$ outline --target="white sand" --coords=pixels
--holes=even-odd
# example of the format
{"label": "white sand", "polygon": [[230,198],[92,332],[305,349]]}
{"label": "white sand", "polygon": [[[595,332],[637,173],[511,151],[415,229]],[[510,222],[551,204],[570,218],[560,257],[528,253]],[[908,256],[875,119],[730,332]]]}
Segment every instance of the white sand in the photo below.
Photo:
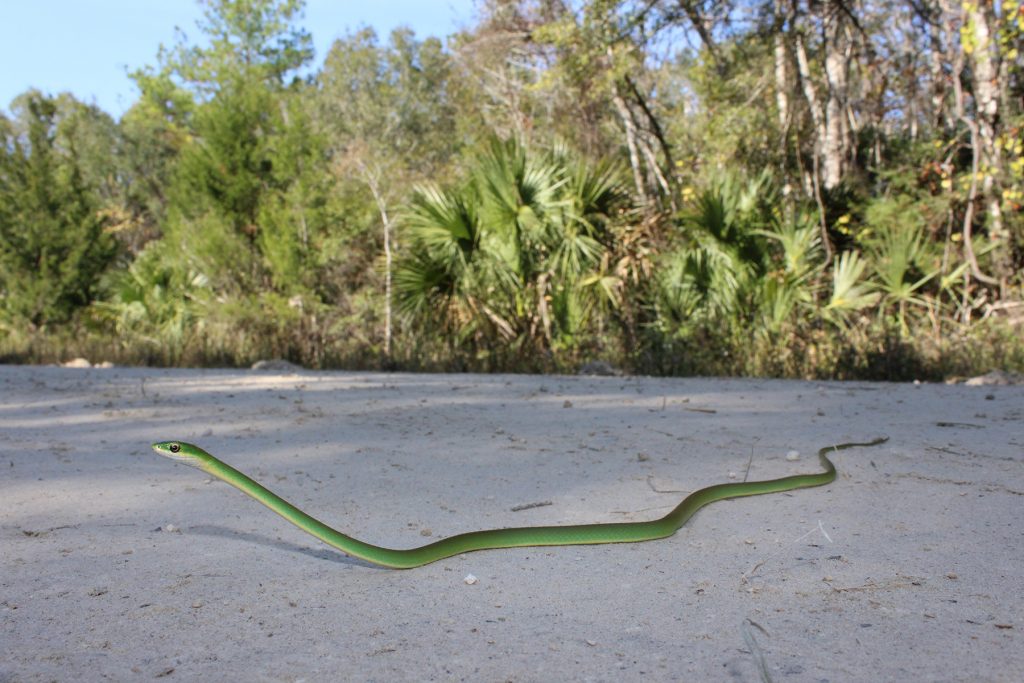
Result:
{"label": "white sand", "polygon": [[[277,374],[237,371],[0,367],[0,681],[133,679],[283,681],[760,680],[759,659],[774,681],[1024,680],[1024,524],[1024,388],[738,380],[322,373]],[[819,446],[888,435],[887,445],[837,453],[840,478],[831,486],[712,504],[670,539],[636,544],[476,552],[405,572],[376,568],[333,551],[229,487],[151,453],[150,441],[177,438],[194,441],[329,523],[370,542],[403,547],[478,528],[648,519],[662,515],[689,491],[710,484],[816,471]]]}

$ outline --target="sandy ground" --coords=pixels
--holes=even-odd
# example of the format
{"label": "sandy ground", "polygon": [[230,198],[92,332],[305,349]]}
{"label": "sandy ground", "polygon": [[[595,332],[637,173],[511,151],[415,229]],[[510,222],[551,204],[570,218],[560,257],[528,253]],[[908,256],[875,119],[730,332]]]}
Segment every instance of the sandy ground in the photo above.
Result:
{"label": "sandy ground", "polygon": [[[1024,514],[1024,388],[739,380],[387,374],[0,367],[0,681],[169,679],[230,681],[550,681],[697,680],[780,681],[1024,681]],[[309,537],[225,484],[153,454],[149,442],[173,438],[194,441],[329,523],[370,542],[403,547],[478,528],[648,519],[662,515],[691,490],[716,483],[816,471],[819,446],[888,435],[886,445],[837,453],[840,477],[830,486],[712,504],[670,539],[634,544],[474,552],[411,571],[386,570],[348,558]]]}

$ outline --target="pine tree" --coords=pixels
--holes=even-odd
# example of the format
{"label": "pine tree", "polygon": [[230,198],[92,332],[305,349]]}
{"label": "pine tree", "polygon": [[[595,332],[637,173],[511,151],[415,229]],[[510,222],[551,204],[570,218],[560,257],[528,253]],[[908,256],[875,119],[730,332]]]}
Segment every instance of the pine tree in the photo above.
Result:
{"label": "pine tree", "polygon": [[8,325],[25,327],[32,330],[69,320],[75,310],[90,303],[100,277],[116,255],[116,243],[105,231],[95,195],[84,180],[73,134],[58,134],[58,109],[56,100],[31,91],[16,104],[25,131],[19,136],[12,122],[4,120],[0,126],[0,254],[0,314]]}

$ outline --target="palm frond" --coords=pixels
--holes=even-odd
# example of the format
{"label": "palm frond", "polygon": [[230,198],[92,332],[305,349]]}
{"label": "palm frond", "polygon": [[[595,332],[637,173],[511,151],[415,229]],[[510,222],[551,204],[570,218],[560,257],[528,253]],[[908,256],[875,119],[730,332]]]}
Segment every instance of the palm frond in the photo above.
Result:
{"label": "palm frond", "polygon": [[443,190],[435,186],[416,187],[405,220],[412,241],[427,251],[438,263],[442,263],[449,272],[455,272],[464,268],[479,247],[481,228],[478,214],[465,192],[457,190]]}
{"label": "palm frond", "polygon": [[923,231],[919,228],[904,228],[897,226],[891,226],[881,232],[881,238],[870,246],[871,252],[880,289],[886,301],[897,304],[912,303],[924,305],[925,301],[916,295],[923,285],[938,275],[938,270],[921,273],[918,266],[923,250]]}
{"label": "palm frond", "polygon": [[442,303],[447,301],[456,293],[457,281],[452,272],[446,268],[444,264],[432,259],[428,253],[419,251],[400,262],[399,267],[395,270],[393,279],[394,293],[398,311],[403,314],[413,318],[427,315]]}
{"label": "palm frond", "polygon": [[822,257],[821,238],[818,226],[809,220],[805,219],[776,223],[769,230],[756,230],[755,233],[775,242],[781,246],[783,254],[783,264],[786,273],[801,279],[819,267]]}
{"label": "palm frond", "polygon": [[832,291],[829,301],[825,308],[826,315],[843,321],[850,314],[873,305],[879,300],[880,295],[870,283],[860,281],[868,264],[857,251],[848,251],[841,254],[833,263]]}

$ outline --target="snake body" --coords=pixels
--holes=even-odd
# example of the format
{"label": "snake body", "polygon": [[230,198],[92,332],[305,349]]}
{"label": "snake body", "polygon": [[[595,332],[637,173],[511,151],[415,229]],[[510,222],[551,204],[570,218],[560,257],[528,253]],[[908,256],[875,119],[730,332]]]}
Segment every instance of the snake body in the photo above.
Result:
{"label": "snake body", "polygon": [[885,442],[888,438],[882,437],[868,442],[849,442],[823,448],[817,451],[824,471],[759,481],[716,484],[693,492],[671,511],[659,519],[637,522],[507,528],[462,533],[415,548],[393,549],[370,544],[340,532],[309,515],[242,473],[195,445],[179,441],[158,442],[152,446],[156,452],[173,460],[195,467],[237,488],[313,536],[347,554],[375,564],[398,569],[413,568],[456,555],[479,550],[516,547],[619,543],[653,540],[673,535],[697,510],[714,501],[826,485],[836,480],[836,468],[826,455],[830,452],[849,448],[873,446]]}

